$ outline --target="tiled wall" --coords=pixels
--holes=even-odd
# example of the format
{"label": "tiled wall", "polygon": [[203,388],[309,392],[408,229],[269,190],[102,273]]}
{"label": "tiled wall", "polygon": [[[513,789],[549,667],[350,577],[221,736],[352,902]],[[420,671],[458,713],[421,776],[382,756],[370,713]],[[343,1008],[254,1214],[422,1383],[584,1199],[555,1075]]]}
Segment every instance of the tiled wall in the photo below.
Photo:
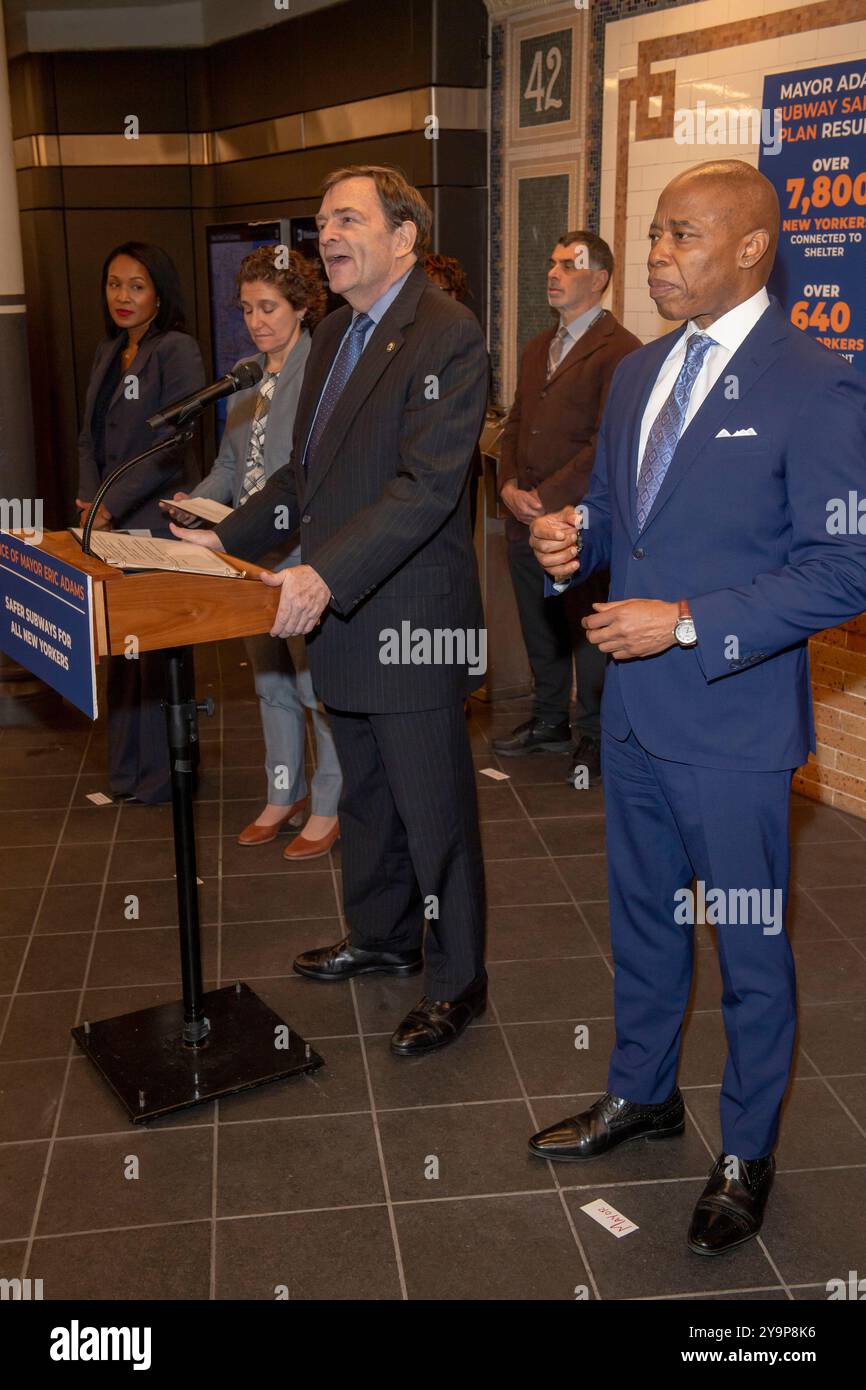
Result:
{"label": "tiled wall", "polygon": [[[591,21],[588,73],[588,114],[586,136],[586,210],[589,227],[598,230],[601,174],[603,103],[605,84],[605,57],[607,33],[610,24],[648,13],[659,19],[662,11],[693,3],[693,0],[593,0],[590,11]],[[757,13],[761,0],[755,0]]]}
{"label": "tiled wall", "polygon": [[566,228],[569,209],[569,174],[564,173],[520,178],[517,189],[517,343],[519,347],[551,325],[551,311],[543,292],[545,259],[549,250]]}
{"label": "tiled wall", "polygon": [[[756,145],[694,146],[677,144],[672,135],[674,111],[704,102],[707,107],[761,108],[764,75],[866,55],[866,7],[863,0],[819,0],[792,9],[781,0],[706,0],[702,3],[610,21],[605,25],[600,207],[599,233],[612,244],[618,263],[612,306],[629,328],[646,341],[670,330],[648,301],[646,290],[647,229],[660,191],[677,170],[704,158],[738,157],[757,165]],[[822,633],[810,643],[818,752],[795,776],[796,788],[815,798],[866,819],[866,616],[843,627]]]}
{"label": "tiled wall", "polygon": [[[586,68],[589,34],[589,12],[570,3],[550,4],[503,17],[492,25],[491,120],[491,348],[494,400],[508,405],[513,396],[519,352],[528,339],[552,321],[546,302],[545,280],[548,256],[557,236],[583,223],[585,190],[584,145],[588,86]],[[536,99],[526,99],[527,88],[544,92]],[[557,56],[550,67],[544,66],[555,48]],[[535,66],[540,51],[543,66]]]}
{"label": "tiled wall", "polygon": [[613,308],[631,330],[646,341],[668,330],[646,295],[647,230],[660,191],[676,172],[704,158],[739,158],[757,165],[757,145],[697,146],[677,143],[672,135],[675,110],[704,105],[745,110],[761,107],[764,75],[866,54],[866,2],[862,0],[814,0],[792,8],[782,0],[706,0],[700,3],[609,22],[605,28],[600,211],[599,232],[612,246],[619,262],[614,284]]}

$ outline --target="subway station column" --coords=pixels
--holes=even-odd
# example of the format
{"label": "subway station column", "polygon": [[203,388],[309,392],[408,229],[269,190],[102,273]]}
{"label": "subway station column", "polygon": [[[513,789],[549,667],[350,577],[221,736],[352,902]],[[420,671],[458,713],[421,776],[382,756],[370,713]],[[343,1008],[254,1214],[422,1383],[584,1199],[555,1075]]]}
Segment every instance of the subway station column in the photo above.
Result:
{"label": "subway station column", "polygon": [[[0,423],[0,524],[13,527],[16,510],[34,525],[37,484],[34,453],[23,263],[3,9],[0,1]],[[12,696],[30,695],[38,685],[28,673],[0,652],[0,712]]]}
{"label": "subway station column", "polygon": [[0,0],[0,416],[4,424],[0,441],[0,491],[5,498],[34,499],[36,483],[31,405],[23,263],[4,25]]}

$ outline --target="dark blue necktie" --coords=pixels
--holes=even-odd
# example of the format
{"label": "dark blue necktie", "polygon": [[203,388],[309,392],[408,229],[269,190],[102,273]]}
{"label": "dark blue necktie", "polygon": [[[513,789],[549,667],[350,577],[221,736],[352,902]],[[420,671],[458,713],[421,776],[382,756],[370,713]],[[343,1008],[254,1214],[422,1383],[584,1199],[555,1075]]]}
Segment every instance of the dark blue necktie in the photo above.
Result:
{"label": "dark blue necktie", "polygon": [[673,457],[681,434],[691,392],[709,349],[716,341],[704,333],[695,333],[689,337],[684,363],[669,395],[652,425],[646,443],[637,481],[637,517],[639,530],[643,529]]}
{"label": "dark blue necktie", "polygon": [[304,456],[304,471],[309,469],[319,442],[336,405],[363,350],[365,333],[373,321],[368,314],[360,313],[354,320],[348,333],[344,338],[323,393],[308,441]]}

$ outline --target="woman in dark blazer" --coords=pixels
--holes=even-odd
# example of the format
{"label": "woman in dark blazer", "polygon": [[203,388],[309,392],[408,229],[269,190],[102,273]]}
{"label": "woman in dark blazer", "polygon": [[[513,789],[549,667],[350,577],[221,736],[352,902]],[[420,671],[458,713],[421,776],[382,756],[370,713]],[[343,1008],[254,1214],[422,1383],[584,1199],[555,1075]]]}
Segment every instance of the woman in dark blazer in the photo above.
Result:
{"label": "woman in dark blazer", "polygon": [[[103,264],[101,287],[106,336],[98,346],[88,386],[79,449],[79,487],[76,501],[83,525],[99,482],[123,463],[173,433],[170,427],[153,431],[145,422],[157,411],[204,386],[205,374],[199,347],[187,330],[177,271],[167,253],[157,246],[131,241],[113,249]],[[155,803],[170,800],[170,780],[164,716],[160,703],[164,695],[164,660],[160,652],[109,658],[107,681],[109,762],[109,787],[115,799]],[[108,493],[94,523],[98,529],[147,530],[160,537],[171,535],[158,500],[170,489],[190,490],[199,476],[188,445],[166,451],[129,472]]]}

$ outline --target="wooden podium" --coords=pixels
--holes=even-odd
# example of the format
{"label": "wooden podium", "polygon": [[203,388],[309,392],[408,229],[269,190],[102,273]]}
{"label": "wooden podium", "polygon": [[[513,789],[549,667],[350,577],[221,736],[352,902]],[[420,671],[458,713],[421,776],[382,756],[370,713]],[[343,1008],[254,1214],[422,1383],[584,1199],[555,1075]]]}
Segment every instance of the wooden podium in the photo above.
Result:
{"label": "wooden podium", "polygon": [[46,532],[37,548],[91,577],[95,657],[126,654],[128,636],[135,635],[139,651],[166,651],[166,725],[169,744],[183,998],[179,1001],[75,1027],[71,1034],[111,1087],[135,1123],[322,1066],[323,1059],[243,982],[204,994],[202,985],[193,799],[194,759],[198,711],[214,712],[212,699],[198,706],[188,686],[182,646],[267,632],[273,623],[280,592],[259,582],[260,567],[228,556],[221,557],[244,576],[236,579],[158,571],[123,572],[84,552],[69,532]]}

